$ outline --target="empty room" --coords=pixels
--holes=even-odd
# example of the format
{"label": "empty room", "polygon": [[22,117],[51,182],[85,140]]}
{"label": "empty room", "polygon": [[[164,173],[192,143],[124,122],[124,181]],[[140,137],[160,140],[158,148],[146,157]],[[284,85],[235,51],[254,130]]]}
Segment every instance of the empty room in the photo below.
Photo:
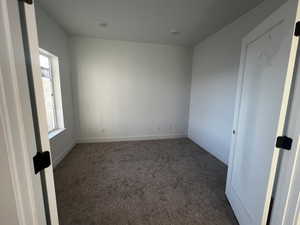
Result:
{"label": "empty room", "polygon": [[121,0],[91,0],[87,1],[67,0],[1,0],[0,11],[1,60],[0,65],[0,118],[1,178],[4,184],[0,194],[0,224],[9,225],[300,225],[300,139],[300,93],[298,44],[300,33],[300,3],[296,0]]}

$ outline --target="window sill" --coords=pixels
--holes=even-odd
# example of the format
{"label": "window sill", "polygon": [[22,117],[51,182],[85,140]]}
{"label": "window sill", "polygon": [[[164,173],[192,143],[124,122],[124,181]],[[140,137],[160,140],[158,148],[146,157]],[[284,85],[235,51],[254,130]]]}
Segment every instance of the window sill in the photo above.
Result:
{"label": "window sill", "polygon": [[66,130],[65,128],[60,128],[62,129],[57,129],[52,131],[48,133],[48,138],[51,140],[52,139]]}

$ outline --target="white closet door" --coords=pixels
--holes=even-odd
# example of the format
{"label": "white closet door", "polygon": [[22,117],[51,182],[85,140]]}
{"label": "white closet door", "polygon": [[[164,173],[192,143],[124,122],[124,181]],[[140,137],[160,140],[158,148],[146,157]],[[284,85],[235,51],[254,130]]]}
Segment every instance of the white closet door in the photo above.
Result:
{"label": "white closet door", "polygon": [[275,146],[277,136],[283,135],[286,115],[298,41],[298,38],[294,36],[294,28],[298,6],[298,0],[291,0],[270,16],[245,37],[242,44],[242,49],[236,107],[234,129],[231,152],[229,162],[229,168],[227,181],[226,194],[239,221],[240,225],[262,225],[266,224],[268,215],[279,151]]}

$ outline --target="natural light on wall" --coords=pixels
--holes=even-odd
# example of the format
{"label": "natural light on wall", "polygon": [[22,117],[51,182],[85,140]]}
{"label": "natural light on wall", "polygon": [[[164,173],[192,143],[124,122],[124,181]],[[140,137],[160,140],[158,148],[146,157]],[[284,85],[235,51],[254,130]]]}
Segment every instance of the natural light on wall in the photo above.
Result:
{"label": "natural light on wall", "polygon": [[57,134],[63,130],[64,130],[63,112],[62,107],[61,91],[60,86],[59,67],[58,58],[52,54],[44,50],[40,49],[40,62],[41,74],[43,85],[44,93],[44,97],[46,109],[48,128],[49,136],[53,137],[53,134]]}

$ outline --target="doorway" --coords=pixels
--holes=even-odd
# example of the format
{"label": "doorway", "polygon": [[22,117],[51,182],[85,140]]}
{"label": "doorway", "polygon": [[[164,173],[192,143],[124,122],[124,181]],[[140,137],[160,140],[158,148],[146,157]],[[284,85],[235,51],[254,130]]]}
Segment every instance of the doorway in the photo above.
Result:
{"label": "doorway", "polygon": [[[163,45],[135,43],[124,41],[72,38],[72,59],[68,62],[64,60],[69,56],[63,52],[70,46],[58,45],[56,50],[51,51],[51,46],[44,42],[39,42],[38,38],[59,43],[67,41],[59,25],[47,15],[41,16],[43,22],[48,18],[53,29],[41,27],[52,34],[40,38],[39,25],[35,23],[35,8],[29,3],[20,3],[21,21],[29,81],[28,101],[30,93],[32,110],[19,115],[31,115],[29,122],[33,119],[30,135],[35,127],[35,138],[30,136],[29,141],[34,141],[45,161],[50,149],[52,158],[49,162],[56,163],[58,178],[65,171],[77,172],[78,177],[59,179],[61,183],[75,184],[85,196],[80,195],[76,197],[85,197],[96,193],[89,202],[95,211],[84,208],[82,215],[88,218],[99,210],[103,213],[100,219],[91,220],[91,223],[104,222],[108,224],[126,220],[133,210],[117,210],[120,214],[113,210],[123,204],[124,209],[139,205],[134,200],[131,206],[124,203],[138,197],[143,200],[138,208],[138,218],[147,217],[148,224],[164,221],[197,223],[204,220],[219,223],[224,223],[224,218],[233,218],[232,214],[226,215],[226,210],[230,208],[221,189],[224,185],[226,166],[209,154],[214,154],[209,145],[201,148],[199,143],[209,139],[209,132],[200,137],[194,132],[203,125],[189,121],[189,108],[193,110],[193,102],[189,106],[189,83],[185,76],[188,69],[190,53],[188,49]],[[273,40],[277,51],[260,51],[261,47],[254,46],[253,54],[262,53],[257,56],[263,60],[255,61],[257,57],[246,57],[253,65],[252,59],[262,68],[272,68],[278,66],[276,70],[260,70],[260,75],[273,74],[282,69],[282,75],[288,70],[288,76],[281,80],[284,101],[277,104],[281,117],[285,118],[288,102],[298,39],[293,33],[298,2],[291,1],[273,14],[253,31],[255,35],[263,30],[273,34],[265,36]],[[266,224],[276,168],[276,153],[281,147],[277,145],[274,152],[265,157],[273,161],[265,167],[272,168],[261,173],[255,172],[258,166],[251,169],[254,180],[264,176],[266,185],[258,185],[254,188],[242,187],[245,183],[240,181],[248,177],[241,163],[243,148],[237,144],[229,162],[230,182],[227,183],[227,195],[240,224]],[[58,58],[61,77],[61,98],[51,102],[61,102],[63,115],[71,116],[67,111],[75,105],[78,110],[71,113],[78,120],[70,123],[65,116],[63,130],[49,139],[47,118],[39,57],[39,43],[43,43],[45,49]],[[38,191],[44,188],[44,201],[35,197],[35,203],[45,205],[45,213],[41,207],[39,211],[40,224],[59,224],[57,209],[52,166],[45,166],[38,175],[32,174],[26,179],[43,182],[33,184]],[[267,94],[278,94],[282,92],[250,92],[254,89],[259,89],[259,85],[273,83],[274,79],[264,80],[247,88],[255,79],[248,74],[256,74],[248,66],[245,74],[243,93],[260,96],[259,100],[271,97]],[[253,130],[253,122],[245,129],[239,127],[244,114],[240,113],[235,125],[234,137],[238,137],[236,143],[246,143],[238,139],[241,131]],[[231,188],[239,189],[239,193],[243,198],[242,205],[236,202]],[[262,190],[259,204],[253,203],[255,197],[246,197],[254,194],[254,190]],[[284,135],[284,119],[280,119],[276,134]],[[156,197],[160,199],[158,205],[167,207],[152,207],[152,211],[145,206],[154,201]],[[279,52],[286,60],[268,61],[270,57]],[[281,42],[282,33],[288,36],[286,46],[277,48]],[[241,109],[247,108],[249,101],[241,94]],[[79,130],[78,136],[68,136],[73,127]],[[80,186],[90,182],[95,189],[90,190]],[[280,31],[286,20],[289,27],[286,32]],[[132,102],[140,102],[140,109],[135,111]],[[279,14],[283,19],[273,25],[268,22],[277,20]],[[70,106],[67,100],[70,96],[76,99]],[[73,193],[62,188],[58,192],[68,194]],[[35,165],[27,159],[26,163],[33,169]],[[251,44],[265,37],[258,35]],[[107,193],[103,195],[97,194],[96,189]],[[254,211],[257,211],[255,220],[251,220]],[[138,219],[133,221],[127,220],[128,224],[137,223]],[[252,161],[257,163],[255,155],[251,155]],[[52,78],[43,67],[45,76]],[[196,82],[193,75],[191,90]],[[123,123],[122,119],[129,120],[131,124]],[[70,80],[71,73],[75,68],[74,77]],[[285,13],[285,7],[294,12]],[[181,32],[172,30],[172,36]],[[152,82],[152,88],[143,84]],[[107,196],[107,205],[101,205]],[[74,202],[69,201],[69,211]],[[83,166],[82,160],[91,166]],[[58,32],[61,40],[55,39]],[[273,146],[270,139],[268,149]],[[253,167],[253,163],[249,163],[248,169]],[[155,194],[148,192],[152,187]],[[177,204],[187,206],[176,208]],[[250,144],[257,143],[255,138]],[[187,135],[194,143],[186,139]],[[202,200],[203,195],[210,196]],[[147,192],[152,198],[147,199]],[[116,196],[120,201],[113,201]],[[226,217],[219,217],[223,212]],[[108,26],[101,23],[102,28]],[[78,198],[79,202],[86,198]],[[112,86],[112,80],[117,84]],[[26,82],[21,84],[26,88]],[[28,165],[25,171],[30,171]],[[19,39],[14,42],[22,43]],[[74,220],[80,221],[82,217]],[[265,166],[267,160],[263,160]],[[14,27],[10,22],[9,26]],[[189,124],[190,128],[184,125]]]}

